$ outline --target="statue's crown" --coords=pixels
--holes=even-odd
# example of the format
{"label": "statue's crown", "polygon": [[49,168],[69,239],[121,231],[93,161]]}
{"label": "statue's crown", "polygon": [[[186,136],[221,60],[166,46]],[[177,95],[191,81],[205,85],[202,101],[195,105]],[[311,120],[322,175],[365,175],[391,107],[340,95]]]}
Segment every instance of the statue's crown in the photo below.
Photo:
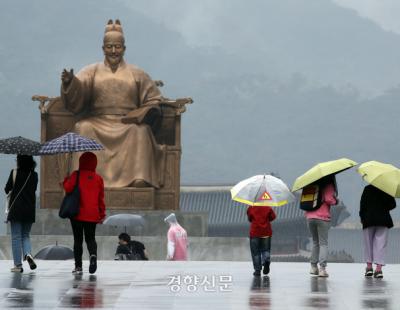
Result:
{"label": "statue's crown", "polygon": [[105,33],[113,31],[117,31],[118,32],[123,33],[123,32],[120,20],[118,19],[115,20],[115,24],[112,19],[110,19],[107,24],[105,28]]}

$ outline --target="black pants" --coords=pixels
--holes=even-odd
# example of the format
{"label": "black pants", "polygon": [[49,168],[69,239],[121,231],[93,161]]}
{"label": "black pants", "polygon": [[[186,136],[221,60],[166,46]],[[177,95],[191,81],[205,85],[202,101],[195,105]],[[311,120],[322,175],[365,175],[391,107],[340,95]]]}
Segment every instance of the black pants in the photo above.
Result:
{"label": "black pants", "polygon": [[71,219],[71,223],[74,239],[74,249],[75,267],[82,267],[83,243],[83,235],[85,236],[85,240],[87,245],[89,255],[97,255],[97,244],[95,239],[96,223],[90,222],[77,221]]}
{"label": "black pants", "polygon": [[264,265],[266,261],[270,261],[271,241],[271,237],[265,238],[251,237],[250,240],[250,247],[254,270],[259,271],[261,271],[262,267],[262,265]]}

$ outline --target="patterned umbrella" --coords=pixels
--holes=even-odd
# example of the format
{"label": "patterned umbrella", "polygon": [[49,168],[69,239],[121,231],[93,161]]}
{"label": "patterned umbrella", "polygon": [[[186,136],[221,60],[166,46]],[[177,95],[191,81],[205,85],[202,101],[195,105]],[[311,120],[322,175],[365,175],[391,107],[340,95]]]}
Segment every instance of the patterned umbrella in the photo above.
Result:
{"label": "patterned umbrella", "polygon": [[64,153],[81,152],[95,150],[102,150],[105,148],[100,144],[95,141],[95,140],[75,134],[70,132],[52,140],[48,141],[41,146],[40,153],[42,155],[51,155]]}
{"label": "patterned umbrella", "polygon": [[39,155],[39,152],[41,145],[40,143],[35,141],[18,136],[19,137],[13,137],[4,139],[0,139],[0,153],[7,154],[30,155]]}

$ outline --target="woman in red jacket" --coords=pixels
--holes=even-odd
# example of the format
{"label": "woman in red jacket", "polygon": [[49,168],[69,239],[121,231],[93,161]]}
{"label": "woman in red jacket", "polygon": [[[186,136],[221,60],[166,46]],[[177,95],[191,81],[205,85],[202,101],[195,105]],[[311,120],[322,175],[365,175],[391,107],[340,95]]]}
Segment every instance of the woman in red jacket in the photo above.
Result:
{"label": "woman in red jacket", "polygon": [[[89,152],[85,152],[80,156],[79,163],[79,178],[80,204],[79,213],[75,218],[71,219],[71,223],[74,239],[74,248],[75,268],[73,271],[74,274],[82,274],[83,235],[84,235],[90,257],[89,273],[93,274],[97,268],[97,244],[95,238],[96,225],[103,222],[105,215],[104,192],[104,185],[102,177],[96,173],[97,159],[96,154]],[[77,171],[74,171],[70,176],[65,178],[63,185],[66,193],[72,192],[75,186],[77,178]]]}
{"label": "woman in red jacket", "polygon": [[247,210],[248,219],[251,223],[250,228],[250,248],[253,262],[254,270],[253,276],[260,276],[262,267],[264,267],[263,274],[267,275],[270,270],[270,260],[271,244],[272,230],[270,222],[274,220],[276,216],[275,212],[270,207],[266,206],[250,206]]}

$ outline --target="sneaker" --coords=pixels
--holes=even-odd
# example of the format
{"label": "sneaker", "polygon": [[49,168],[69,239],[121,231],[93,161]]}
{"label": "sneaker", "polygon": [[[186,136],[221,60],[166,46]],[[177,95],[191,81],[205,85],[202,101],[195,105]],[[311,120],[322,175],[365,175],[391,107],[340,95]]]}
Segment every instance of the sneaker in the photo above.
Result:
{"label": "sneaker", "polygon": [[254,270],[253,276],[259,277],[260,275],[261,277],[261,271],[260,270],[256,270],[255,272]]}
{"label": "sneaker", "polygon": [[325,268],[321,268],[319,271],[318,276],[321,277],[329,277],[329,275],[326,270]]}
{"label": "sneaker", "polygon": [[365,277],[372,277],[374,273],[373,269],[371,268],[366,268],[365,273]]}
{"label": "sneaker", "polygon": [[75,269],[73,269],[72,274],[78,275],[82,275],[83,273],[82,267],[75,267]]}
{"label": "sneaker", "polygon": [[25,257],[25,259],[28,263],[30,267],[31,270],[33,270],[37,268],[37,266],[35,262],[34,261],[33,257],[29,254],[28,253]]}
{"label": "sneaker", "polygon": [[264,275],[268,275],[270,271],[270,261],[266,261],[264,265],[263,272]]}
{"label": "sneaker", "polygon": [[97,256],[95,255],[91,255],[90,258],[89,273],[92,274],[96,272],[97,268]]}
{"label": "sneaker", "polygon": [[319,270],[317,266],[311,266],[310,273],[312,275],[319,275]]}
{"label": "sneaker", "polygon": [[23,273],[23,269],[22,266],[15,266],[11,268],[11,272],[19,273]]}
{"label": "sneaker", "polygon": [[383,274],[381,270],[379,271],[375,271],[373,275],[374,278],[383,278]]}

